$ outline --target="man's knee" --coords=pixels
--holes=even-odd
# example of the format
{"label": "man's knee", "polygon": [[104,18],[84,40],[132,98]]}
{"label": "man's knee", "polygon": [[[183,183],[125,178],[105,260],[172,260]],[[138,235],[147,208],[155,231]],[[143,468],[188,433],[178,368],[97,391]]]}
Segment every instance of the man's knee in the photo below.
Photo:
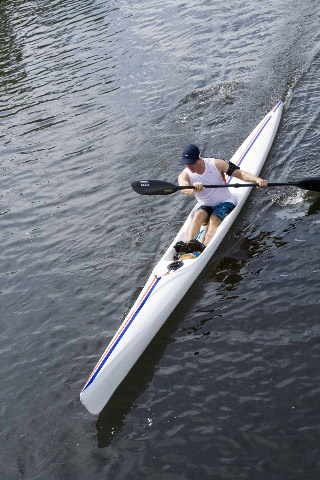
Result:
{"label": "man's knee", "polygon": [[210,216],[209,226],[210,224],[216,226],[220,225],[220,224],[222,221],[220,217],[216,215],[214,215],[214,214]]}
{"label": "man's knee", "polygon": [[194,217],[195,221],[197,221],[207,223],[208,221],[208,213],[203,210],[197,210]]}

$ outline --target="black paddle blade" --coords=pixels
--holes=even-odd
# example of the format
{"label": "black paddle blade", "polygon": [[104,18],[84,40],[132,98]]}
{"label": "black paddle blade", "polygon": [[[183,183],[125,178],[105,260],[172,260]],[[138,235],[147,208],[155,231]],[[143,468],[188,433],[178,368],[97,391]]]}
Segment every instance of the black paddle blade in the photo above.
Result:
{"label": "black paddle blade", "polygon": [[315,177],[313,178],[305,179],[298,182],[297,185],[299,187],[303,189],[318,192],[320,192],[320,177]]}
{"label": "black paddle blade", "polygon": [[136,193],[143,195],[168,195],[176,192],[180,188],[171,183],[157,180],[141,180],[130,183],[133,189]]}

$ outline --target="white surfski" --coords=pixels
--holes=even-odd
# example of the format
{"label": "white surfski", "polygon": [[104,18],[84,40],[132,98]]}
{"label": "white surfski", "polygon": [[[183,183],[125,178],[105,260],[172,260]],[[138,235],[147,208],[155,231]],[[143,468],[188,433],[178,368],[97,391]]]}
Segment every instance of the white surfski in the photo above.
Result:
{"label": "white surfski", "polygon": [[[250,193],[251,188],[233,188],[232,193],[238,197],[238,203],[234,210],[221,223],[214,237],[201,255],[194,259],[185,259],[181,268],[174,270],[168,269],[168,265],[172,262],[175,253],[174,246],[179,240],[186,241],[187,230],[195,211],[196,207],[191,211],[186,221],[163,256],[154,268],[141,293],[100,359],[83,388],[80,395],[81,401],[90,413],[97,414],[103,409],[109,399],[177,305],[181,300],[214,253],[235,220]],[[280,101],[264,118],[250,134],[230,160],[241,168],[258,176],[275,137],[281,116],[283,105]],[[228,179],[228,185],[242,181],[232,177]],[[206,227],[204,225],[200,241],[204,236]]]}

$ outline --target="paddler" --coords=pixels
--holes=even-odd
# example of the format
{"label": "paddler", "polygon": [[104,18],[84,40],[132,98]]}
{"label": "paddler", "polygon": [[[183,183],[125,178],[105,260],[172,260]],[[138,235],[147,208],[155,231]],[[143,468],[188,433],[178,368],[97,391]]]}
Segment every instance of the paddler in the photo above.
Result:
{"label": "paddler", "polygon": [[[180,164],[185,165],[185,169],[179,174],[178,181],[180,186],[193,186],[193,189],[180,190],[183,195],[195,195],[198,202],[199,207],[194,216],[187,233],[187,244],[184,242],[178,242],[175,246],[177,253],[189,250],[202,252],[211,240],[221,222],[235,207],[237,203],[237,199],[228,188],[214,189],[205,189],[202,185],[218,184],[225,185],[224,175],[232,176],[246,182],[258,183],[258,189],[267,186],[267,181],[257,176],[243,170],[231,162],[216,158],[204,158],[201,153],[199,147],[193,144],[189,144],[184,147]],[[207,224],[208,226],[203,244],[195,239],[199,232],[202,224]]]}

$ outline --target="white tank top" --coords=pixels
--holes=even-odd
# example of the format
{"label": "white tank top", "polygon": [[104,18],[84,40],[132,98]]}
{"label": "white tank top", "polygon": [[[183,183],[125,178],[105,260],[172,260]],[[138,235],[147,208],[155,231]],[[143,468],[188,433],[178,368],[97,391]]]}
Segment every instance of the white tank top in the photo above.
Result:
{"label": "white tank top", "polygon": [[[212,206],[217,205],[224,202],[229,202],[235,205],[237,204],[237,198],[232,194],[228,188],[223,188],[219,189],[211,188],[213,189],[208,188],[196,193],[195,196],[198,202],[199,206],[204,205],[208,206]],[[191,185],[196,182],[200,182],[205,185],[215,184],[219,184],[223,185],[225,184],[222,176],[215,165],[214,158],[203,158],[205,165],[205,170],[203,174],[199,174],[191,172],[187,167],[184,171],[189,175]]]}

